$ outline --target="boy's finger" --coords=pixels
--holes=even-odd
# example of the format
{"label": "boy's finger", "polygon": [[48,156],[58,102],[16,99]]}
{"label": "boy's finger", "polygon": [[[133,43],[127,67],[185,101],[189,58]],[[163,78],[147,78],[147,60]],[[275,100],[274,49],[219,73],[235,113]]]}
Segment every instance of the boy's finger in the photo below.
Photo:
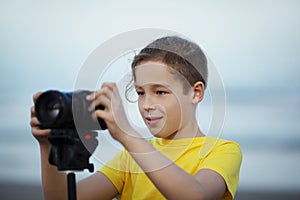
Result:
{"label": "boy's finger", "polygon": [[39,127],[40,123],[36,117],[33,117],[30,122],[30,126],[33,127]]}
{"label": "boy's finger", "polygon": [[30,114],[31,118],[35,117],[36,116],[35,113],[35,107],[33,105],[30,110]]}
{"label": "boy's finger", "polygon": [[91,101],[95,99],[96,97],[96,92],[94,92],[86,96],[86,100]]}
{"label": "boy's finger", "polygon": [[42,93],[43,92],[38,92],[34,94],[33,97],[33,101],[35,104],[38,98]]}

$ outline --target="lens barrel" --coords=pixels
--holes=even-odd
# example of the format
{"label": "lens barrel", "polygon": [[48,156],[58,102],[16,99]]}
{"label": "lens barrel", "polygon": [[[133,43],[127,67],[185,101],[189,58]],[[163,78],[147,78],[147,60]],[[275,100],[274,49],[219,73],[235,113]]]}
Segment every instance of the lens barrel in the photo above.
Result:
{"label": "lens barrel", "polygon": [[[86,90],[80,90],[72,92],[61,92],[57,90],[48,90],[40,95],[35,104],[35,109],[36,115],[41,124],[41,129],[58,129],[67,128],[91,130],[106,130],[106,125],[103,119],[94,120],[92,117],[92,112],[88,111],[88,108],[91,102],[86,100],[86,96],[93,92]],[[104,109],[104,106],[99,106],[94,109]]]}

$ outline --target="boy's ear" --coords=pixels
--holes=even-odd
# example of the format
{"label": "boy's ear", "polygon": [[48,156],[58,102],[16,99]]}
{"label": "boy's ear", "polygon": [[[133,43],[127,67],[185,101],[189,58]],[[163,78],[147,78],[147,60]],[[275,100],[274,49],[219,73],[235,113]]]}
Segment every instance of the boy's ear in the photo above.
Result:
{"label": "boy's ear", "polygon": [[196,82],[193,86],[193,90],[194,92],[192,102],[195,104],[197,104],[202,101],[202,100],[204,96],[204,86],[203,82],[200,81]]}

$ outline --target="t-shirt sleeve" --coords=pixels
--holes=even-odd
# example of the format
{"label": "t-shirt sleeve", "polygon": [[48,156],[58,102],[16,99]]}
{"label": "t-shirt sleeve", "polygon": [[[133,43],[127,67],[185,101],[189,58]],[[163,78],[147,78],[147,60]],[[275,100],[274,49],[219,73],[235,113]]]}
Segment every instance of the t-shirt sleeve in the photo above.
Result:
{"label": "t-shirt sleeve", "polygon": [[126,165],[125,167],[124,161],[126,158],[126,154],[124,150],[120,152],[103,166],[103,167],[98,170],[98,172],[100,172],[104,174],[113,184],[115,186],[119,193],[122,191],[125,179]]}
{"label": "t-shirt sleeve", "polygon": [[226,183],[227,187],[227,191],[225,195],[224,199],[233,199],[237,189],[239,180],[239,175],[242,158],[242,153],[240,148],[238,144],[237,143],[228,141],[229,142],[224,142],[220,144],[217,144],[215,148],[213,148],[211,152],[204,158],[202,163],[200,169],[210,169],[216,172],[221,175],[224,179]]}

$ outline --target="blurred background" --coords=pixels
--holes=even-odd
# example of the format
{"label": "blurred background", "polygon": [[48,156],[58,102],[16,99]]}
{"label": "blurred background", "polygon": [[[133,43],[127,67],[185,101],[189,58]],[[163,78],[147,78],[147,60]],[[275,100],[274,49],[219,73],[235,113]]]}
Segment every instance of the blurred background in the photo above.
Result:
{"label": "blurred background", "polygon": [[[121,33],[141,28],[154,28],[169,29],[183,34],[198,43],[206,52],[214,63],[222,77],[226,93],[226,117],[221,137],[237,141],[243,150],[243,160],[240,177],[240,182],[236,199],[300,199],[300,95],[299,68],[300,58],[300,0],[257,0],[249,1],[225,0],[147,1],[74,1],[0,0],[0,114],[0,199],[42,199],[39,154],[38,144],[32,136],[29,125],[32,96],[35,92],[52,88],[64,90],[72,90],[81,66],[93,50],[112,37]],[[79,179],[89,174],[84,172],[79,175]]]}

